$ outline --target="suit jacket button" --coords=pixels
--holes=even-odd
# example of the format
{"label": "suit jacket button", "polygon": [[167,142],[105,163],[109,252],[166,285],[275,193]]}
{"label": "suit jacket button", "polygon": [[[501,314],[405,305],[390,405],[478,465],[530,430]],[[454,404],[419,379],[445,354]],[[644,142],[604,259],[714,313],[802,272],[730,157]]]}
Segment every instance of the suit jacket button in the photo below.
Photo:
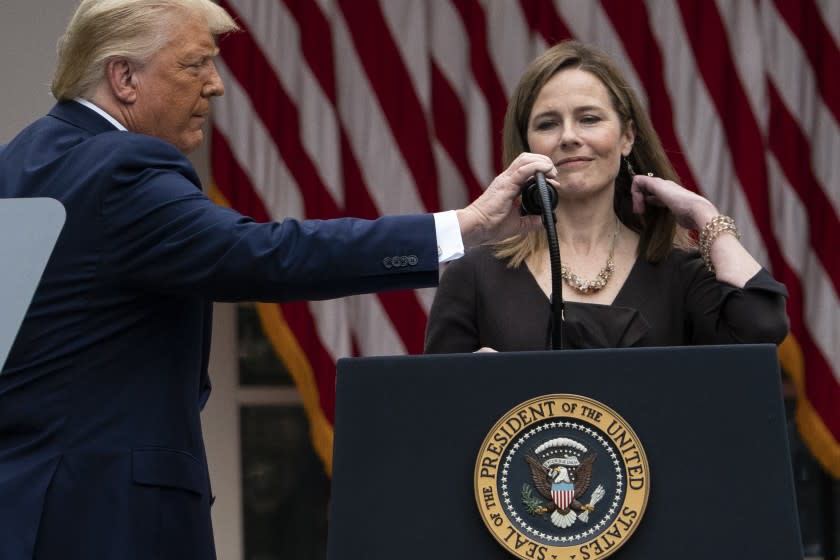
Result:
{"label": "suit jacket button", "polygon": [[409,255],[408,258],[408,263],[410,266],[414,266],[418,264],[418,258],[414,255]]}
{"label": "suit jacket button", "polygon": [[401,256],[400,259],[400,265],[401,267],[408,266],[409,262],[408,257],[406,256]]}
{"label": "suit jacket button", "polygon": [[386,269],[390,269],[392,266],[392,261],[391,257],[385,257],[382,262]]}
{"label": "suit jacket button", "polygon": [[391,258],[391,262],[394,267],[398,267],[402,266],[400,262],[400,257],[398,256],[392,256]]}

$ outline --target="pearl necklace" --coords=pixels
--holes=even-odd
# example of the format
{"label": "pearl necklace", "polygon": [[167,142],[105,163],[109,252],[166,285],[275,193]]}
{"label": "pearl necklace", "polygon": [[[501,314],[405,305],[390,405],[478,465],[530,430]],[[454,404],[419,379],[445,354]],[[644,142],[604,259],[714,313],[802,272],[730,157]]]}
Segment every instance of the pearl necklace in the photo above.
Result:
{"label": "pearl necklace", "polygon": [[595,280],[584,280],[574,273],[565,265],[561,265],[561,276],[566,283],[578,292],[584,294],[596,293],[606,286],[614,271],[615,267],[613,257],[620,225],[617,215],[616,218],[616,227],[612,239],[612,243],[605,267],[601,269]]}

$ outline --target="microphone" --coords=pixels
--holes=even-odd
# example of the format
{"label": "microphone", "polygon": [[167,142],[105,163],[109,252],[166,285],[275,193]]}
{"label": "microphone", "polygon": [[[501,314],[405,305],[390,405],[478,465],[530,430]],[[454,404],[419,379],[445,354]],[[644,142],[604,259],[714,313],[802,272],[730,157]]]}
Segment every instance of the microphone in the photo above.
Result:
{"label": "microphone", "polygon": [[555,188],[545,180],[545,175],[541,172],[536,172],[535,177],[528,182],[522,190],[520,210],[520,215],[543,215],[541,194],[539,188],[539,178],[548,186],[548,193],[552,214],[558,203],[558,198]]}
{"label": "microphone", "polygon": [[522,215],[529,214],[540,215],[546,232],[550,260],[552,293],[550,303],[549,335],[552,349],[564,349],[564,302],[562,294],[562,268],[555,224],[556,218],[553,211],[558,203],[558,197],[555,188],[547,182],[542,172],[537,172],[533,181],[529,182],[523,190],[521,209]]}

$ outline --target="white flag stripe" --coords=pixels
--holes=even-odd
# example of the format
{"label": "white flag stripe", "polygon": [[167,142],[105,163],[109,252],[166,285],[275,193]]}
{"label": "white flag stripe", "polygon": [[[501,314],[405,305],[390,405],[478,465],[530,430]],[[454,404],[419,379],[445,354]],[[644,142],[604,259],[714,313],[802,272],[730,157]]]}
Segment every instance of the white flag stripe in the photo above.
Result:
{"label": "white flag stripe", "polygon": [[335,3],[335,0],[314,0],[318,5],[321,11],[326,17],[328,20],[332,20],[335,16],[335,13],[338,9]]}
{"label": "white flag stripe", "polygon": [[822,19],[831,34],[835,44],[840,45],[840,3],[836,0],[817,0],[816,3],[822,15]]}
{"label": "white flag stripe", "polygon": [[[222,61],[218,61],[219,72],[226,84],[226,94],[219,101],[214,120],[217,130],[226,136],[241,169],[246,173],[272,219],[279,220],[289,217],[304,219],[303,203],[297,185],[276,150],[273,141],[254,112],[249,100],[237,81],[229,75],[229,71]],[[327,352],[335,358],[351,355],[348,335],[345,305],[342,299],[324,302],[310,302],[309,306],[315,318],[319,337]],[[261,149],[251,149],[258,145]]]}
{"label": "white flag stripe", "polygon": [[337,15],[333,21],[334,44],[337,52],[343,53],[336,65],[337,88],[344,93],[338,97],[341,120],[359,164],[368,190],[381,214],[411,214],[421,212],[425,209],[405,161],[400,152],[390,127],[378,104],[376,95],[371,86],[356,52],[352,38],[341,16]]}
{"label": "white flag stripe", "polygon": [[385,1],[381,3],[383,15],[409,75],[412,81],[414,90],[419,99],[424,110],[424,117],[428,120],[431,113],[431,104],[430,67],[428,63],[428,10],[426,4],[422,2],[408,2],[402,3]]}
{"label": "white flag stripe", "polygon": [[348,310],[348,302],[344,299],[332,299],[334,300],[311,301],[307,303],[313,317],[319,337],[326,351],[333,360],[352,356],[352,349],[349,330],[350,320]]}
{"label": "white flag stripe", "polygon": [[642,84],[634,67],[627,55],[624,47],[615,30],[611,21],[600,3],[593,2],[589,10],[576,9],[575,5],[579,0],[554,0],[558,13],[562,14],[565,22],[571,33],[583,41],[597,45],[611,56],[637,95],[644,108],[649,108],[649,103],[646,91]]}
{"label": "white flag stripe", "polygon": [[[242,2],[237,7],[252,36],[266,55],[283,87],[300,111],[302,127],[301,132],[304,146],[317,169],[333,170],[331,173],[322,173],[322,179],[331,192],[337,205],[342,208],[344,191],[340,170],[341,159],[339,149],[339,125],[335,117],[335,109],[329,101],[308,66],[299,64],[303,57],[299,49],[299,34],[296,22],[281,2],[264,3],[251,0]],[[312,312],[318,336],[327,353],[334,359],[351,354],[350,338],[347,323],[350,319],[344,302],[310,302],[308,305]],[[374,298],[380,311],[376,325],[379,330],[388,332],[387,340],[398,338],[395,330],[378,300]],[[275,29],[278,25],[283,28],[280,33]],[[320,122],[324,127],[313,126]],[[273,26],[265,21],[275,21]]]}
{"label": "white flag stripe", "polygon": [[469,56],[470,49],[469,38],[458,11],[447,1],[436,1],[431,4],[432,22],[432,40],[430,45],[433,61],[438,67],[452,89],[459,96],[466,117],[467,135],[467,151],[470,169],[481,185],[486,186],[491,180],[495,164],[492,160],[492,142],[490,110],[487,101],[474,79]]}
{"label": "white flag stripe", "polygon": [[440,186],[440,200],[442,209],[447,210],[463,208],[469,203],[466,188],[460,175],[449,155],[439,142],[435,142],[433,148],[438,174],[438,183]]}
{"label": "white flag stripe", "polygon": [[435,295],[435,288],[425,288],[423,289],[414,290],[422,307],[428,316]]}
{"label": "white flag stripe", "polygon": [[765,56],[762,40],[760,19],[757,6],[752,2],[717,0],[716,4],[727,32],[731,55],[752,110],[762,133],[766,135],[768,124],[769,107],[767,98],[766,77],[764,73]]}
{"label": "white flag stripe", "polygon": [[536,53],[540,54],[546,50],[550,47],[545,40],[541,35],[534,35],[534,42]]}
{"label": "white flag stripe", "polygon": [[807,251],[808,258],[804,271],[807,279],[806,286],[812,291],[805,300],[805,307],[804,314],[808,322],[808,328],[815,343],[827,360],[833,371],[835,379],[840,383],[840,308],[833,285],[828,279],[821,262],[812,251]]}
{"label": "white flag stripe", "polygon": [[500,163],[493,161],[493,139],[490,108],[483,93],[475,82],[470,82],[467,92],[467,97],[464,104],[471,108],[467,118],[467,129],[468,157],[474,174],[482,187],[486,187],[491,181],[494,175],[493,170]]}
{"label": "white flag stripe", "polygon": [[304,218],[303,201],[297,185],[276,149],[271,137],[260,119],[255,113],[248,97],[239,84],[231,75],[223,61],[217,59],[216,64],[219,73],[226,85],[226,91],[224,96],[216,100],[214,115],[214,126],[229,139],[228,143],[241,168],[248,176],[271,219],[279,220],[285,217]]}
{"label": "white flag stripe", "polygon": [[533,58],[535,53],[531,50],[530,29],[522,13],[519,2],[509,0],[483,0],[488,32],[488,48],[493,65],[504,89],[506,98],[510,97],[521,75],[523,69]]}
{"label": "white flag stripe", "polygon": [[[246,93],[221,64],[229,93],[217,103],[213,163],[221,174],[236,166],[248,175],[247,185],[228,187],[231,201],[260,199],[272,217],[317,217],[319,202],[343,209],[356,201],[380,214],[423,212],[426,200],[437,200],[444,209],[467,205],[477,183],[483,189],[501,169],[494,147],[500,142],[498,95],[510,95],[528,61],[548,47],[541,31],[530,29],[530,10],[559,17],[545,29],[565,27],[575,37],[610,53],[645,105],[662,93],[673,117],[673,157],[687,165],[701,192],[738,221],[743,243],[763,265],[781,267],[771,271],[789,282],[795,297],[787,301],[794,332],[803,350],[807,379],[805,397],[838,393],[831,381],[840,373],[840,311],[833,268],[823,248],[812,248],[811,225],[840,214],[840,127],[819,87],[832,83],[825,67],[811,67],[813,41],[840,37],[840,1],[814,0],[828,32],[824,37],[796,36],[779,12],[810,16],[811,5],[795,5],[796,0],[715,0],[698,7],[681,0],[647,0],[633,15],[647,18],[640,29],[629,29],[611,18],[632,8],[624,4],[570,0],[487,0],[377,1],[385,26],[374,12],[364,18],[350,1],[227,0],[242,15],[245,37],[237,47],[257,46],[252,57],[240,49],[223,58],[255,91]],[[419,352],[422,348],[422,321],[431,306],[433,289],[414,293],[357,297],[347,301],[313,303],[288,316],[291,329],[304,347],[314,349],[318,389],[330,403],[335,371],[323,363],[357,350],[363,355]],[[262,123],[267,107],[253,107],[250,99],[261,99],[260,82],[270,88],[279,83],[300,130],[279,144],[277,135],[294,133],[288,123]],[[416,169],[421,158],[407,151],[416,138],[402,131],[398,106],[387,92],[412,87],[424,115],[403,114],[413,120],[417,142],[434,169]],[[718,12],[729,49],[701,48],[682,13],[696,13],[713,23]],[[768,136],[769,123],[789,114],[799,128],[809,149],[802,153],[775,153],[780,138]],[[832,434],[840,434],[836,407],[818,398],[810,402]],[[396,52],[368,51],[372,33],[390,33]],[[310,161],[330,196],[310,196],[317,185],[297,185],[311,170]],[[758,122],[755,138],[745,139],[731,127]],[[285,161],[287,141],[293,150],[301,146],[308,161]],[[743,92],[747,99],[735,117],[725,108]],[[254,75],[252,64],[266,58],[272,71]],[[783,113],[771,113],[770,101],[780,94]],[[812,197],[814,186],[802,182],[812,174],[823,191]],[[320,51],[312,39],[320,34],[332,51]],[[402,63],[397,72],[382,71],[382,61]],[[768,179],[755,184],[764,170],[746,166],[767,166]],[[438,187],[416,183],[420,172]],[[755,145],[728,145],[736,136]],[[803,20],[803,34],[820,30]],[[409,84],[395,84],[404,68]],[[764,197],[769,198],[771,216],[765,216]],[[218,176],[220,181],[238,180],[234,174]],[[660,120],[662,107],[648,107]],[[666,91],[645,90],[663,83]],[[729,81],[729,64],[738,80]],[[239,196],[236,188],[255,189]],[[726,65],[720,73],[711,64]],[[708,60],[723,55],[731,60]]]}
{"label": "white flag stripe", "polygon": [[374,356],[400,354],[405,354],[406,350],[402,341],[392,327],[387,314],[383,308],[379,299],[373,295],[360,295],[347,298],[350,309],[351,320],[350,325],[362,356]]}
{"label": "white flag stripe", "polygon": [[774,230],[784,257],[800,278],[802,283],[805,308],[806,327],[815,343],[831,366],[835,377],[840,381],[840,305],[830,280],[815,253],[810,249],[807,234],[809,228],[806,210],[785,177],[776,159],[771,154],[768,158],[768,179]]}
{"label": "white flag stripe", "polygon": [[[354,45],[351,35],[341,14],[337,11],[331,20],[335,52],[340,54],[336,61],[336,89],[345,94],[338,97],[341,121],[363,176],[366,188],[381,214],[412,214],[426,211],[419,194],[421,186],[416,185],[391,131],[390,125],[382,112]],[[390,317],[377,296],[359,296],[348,309],[348,317],[363,356],[407,352],[393,323],[401,317]]]}
{"label": "white flag stripe", "polygon": [[805,135],[809,137],[812,151],[812,167],[827,197],[831,201],[835,215],[840,216],[840,157],[840,130],[833,115],[823,103],[817,89],[817,83],[812,66],[801,46],[771,2],[766,0],[763,3],[763,16],[765,43],[766,69],[787,108],[798,122]]}
{"label": "white flag stripe", "polygon": [[702,193],[720,208],[724,208],[737,219],[743,235],[742,243],[763,266],[769,266],[766,249],[748,202],[736,176],[726,137],[718,115],[698,70],[677,6],[670,0],[664,1],[648,0],[649,12],[655,36],[661,47],[666,83],[672,102],[675,119],[675,131],[687,157],[688,163]]}
{"label": "white flag stripe", "polygon": [[430,34],[431,33],[430,49],[433,59],[454,90],[462,94],[466,91],[468,82],[472,80],[469,53],[469,36],[456,9],[447,1],[435,1],[430,4],[431,16]]}
{"label": "white flag stripe", "polygon": [[300,65],[303,55],[300,49],[300,33],[297,23],[282,1],[246,0],[231,0],[250,33],[265,55],[286,93],[298,108],[301,125],[301,140],[321,179],[339,208],[344,206],[343,180],[340,167],[341,162],[338,129],[333,107],[307,65]]}

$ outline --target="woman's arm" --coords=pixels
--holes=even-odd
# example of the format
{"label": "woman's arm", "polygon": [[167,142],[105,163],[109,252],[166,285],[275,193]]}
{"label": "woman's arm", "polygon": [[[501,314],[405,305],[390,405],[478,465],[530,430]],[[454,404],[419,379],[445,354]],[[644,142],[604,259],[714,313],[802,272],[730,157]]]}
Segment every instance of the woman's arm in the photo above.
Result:
{"label": "woman's arm", "polygon": [[476,351],[481,347],[477,324],[477,304],[475,268],[472,260],[466,257],[448,264],[441,278],[430,313],[426,331],[425,346],[425,353],[462,353]]}
{"label": "woman's arm", "polygon": [[671,181],[649,176],[635,175],[631,189],[634,212],[642,214],[647,203],[667,207],[675,216],[678,224],[690,230],[698,230],[701,234],[701,242],[705,232],[711,243],[709,253],[704,257],[711,266],[718,280],[742,289],[759,271],[761,266],[738,240],[737,229],[732,229],[728,222],[717,223],[712,221],[721,214],[711,202]]}

